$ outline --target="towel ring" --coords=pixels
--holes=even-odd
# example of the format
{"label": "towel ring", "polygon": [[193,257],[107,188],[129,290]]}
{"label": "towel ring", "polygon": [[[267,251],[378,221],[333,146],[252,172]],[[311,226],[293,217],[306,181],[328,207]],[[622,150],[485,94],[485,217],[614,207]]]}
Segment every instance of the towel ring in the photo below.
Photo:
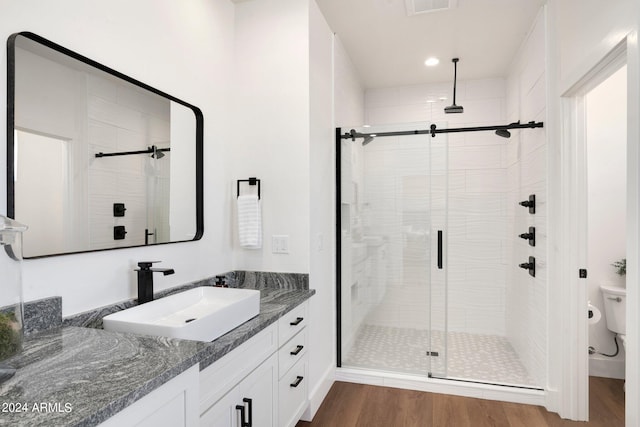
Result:
{"label": "towel ring", "polygon": [[239,197],[240,193],[240,183],[243,182],[248,182],[248,185],[253,186],[257,185],[258,186],[257,190],[257,194],[259,199],[261,198],[260,193],[260,180],[255,177],[251,177],[248,179],[237,180],[237,197]]}

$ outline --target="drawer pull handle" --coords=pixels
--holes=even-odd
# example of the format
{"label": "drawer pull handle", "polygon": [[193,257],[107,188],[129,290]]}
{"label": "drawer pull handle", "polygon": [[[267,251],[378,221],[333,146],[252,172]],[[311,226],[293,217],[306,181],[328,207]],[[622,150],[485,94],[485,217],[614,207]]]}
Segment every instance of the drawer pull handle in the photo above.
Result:
{"label": "drawer pull handle", "polygon": [[301,352],[304,347],[305,346],[299,345],[297,345],[295,350],[290,352],[290,355],[297,355]]}
{"label": "drawer pull handle", "polygon": [[295,388],[299,386],[303,379],[303,377],[301,376],[297,376],[295,381],[293,382],[295,383],[290,384],[290,388],[291,387]]}
{"label": "drawer pull handle", "polygon": [[301,323],[304,319],[303,317],[297,317],[295,321],[291,322],[290,323],[291,326],[295,326]]}
{"label": "drawer pull handle", "polygon": [[[243,398],[243,405],[236,405],[236,410],[240,411],[240,419],[241,427],[252,427],[252,399],[247,398]],[[246,410],[245,403],[248,403],[248,421],[245,420]]]}

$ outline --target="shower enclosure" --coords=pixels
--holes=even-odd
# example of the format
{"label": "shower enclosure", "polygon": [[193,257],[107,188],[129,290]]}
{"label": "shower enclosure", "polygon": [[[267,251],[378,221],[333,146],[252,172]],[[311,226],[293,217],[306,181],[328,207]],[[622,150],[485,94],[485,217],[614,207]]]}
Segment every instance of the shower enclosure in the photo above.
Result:
{"label": "shower enclosure", "polygon": [[[338,363],[340,367],[531,388],[542,388],[544,372],[531,372],[512,345],[507,334],[505,296],[512,269],[507,265],[512,216],[508,207],[506,173],[500,171],[500,153],[507,140],[492,133],[428,133],[445,126],[424,124],[340,129],[336,130],[338,222]],[[425,131],[413,133],[406,129]]]}

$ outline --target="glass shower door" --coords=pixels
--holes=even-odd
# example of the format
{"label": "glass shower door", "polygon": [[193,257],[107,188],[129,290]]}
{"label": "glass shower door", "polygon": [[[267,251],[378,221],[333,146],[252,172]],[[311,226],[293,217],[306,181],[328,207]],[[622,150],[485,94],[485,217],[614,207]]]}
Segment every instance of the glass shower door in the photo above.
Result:
{"label": "glass shower door", "polygon": [[[444,328],[445,313],[444,306],[446,275],[446,137],[439,135],[435,139],[428,135],[378,136],[363,145],[363,139],[342,139],[340,143],[341,173],[340,177],[341,269],[341,326],[340,330],[341,366],[428,376],[434,372],[441,376],[446,372],[446,341],[443,334],[434,334],[433,327]],[[394,131],[393,127],[355,129],[363,133],[376,133]],[[442,304],[434,309],[433,304]]]}

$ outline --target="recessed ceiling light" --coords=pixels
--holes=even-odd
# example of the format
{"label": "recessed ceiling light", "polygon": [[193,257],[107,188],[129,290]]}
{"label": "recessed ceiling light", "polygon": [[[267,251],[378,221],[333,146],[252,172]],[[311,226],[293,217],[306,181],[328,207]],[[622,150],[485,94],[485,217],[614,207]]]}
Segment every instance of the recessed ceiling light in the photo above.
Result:
{"label": "recessed ceiling light", "polygon": [[365,124],[361,126],[364,128],[367,128],[371,126],[367,124]]}
{"label": "recessed ceiling light", "polygon": [[443,96],[439,97],[439,100],[444,101],[448,99],[446,96]]}
{"label": "recessed ceiling light", "polygon": [[434,103],[437,101],[434,99],[427,99],[426,102],[429,103]]}
{"label": "recessed ceiling light", "polygon": [[425,61],[425,65],[428,66],[434,66],[438,64],[439,64],[439,59],[434,57],[430,57]]}

